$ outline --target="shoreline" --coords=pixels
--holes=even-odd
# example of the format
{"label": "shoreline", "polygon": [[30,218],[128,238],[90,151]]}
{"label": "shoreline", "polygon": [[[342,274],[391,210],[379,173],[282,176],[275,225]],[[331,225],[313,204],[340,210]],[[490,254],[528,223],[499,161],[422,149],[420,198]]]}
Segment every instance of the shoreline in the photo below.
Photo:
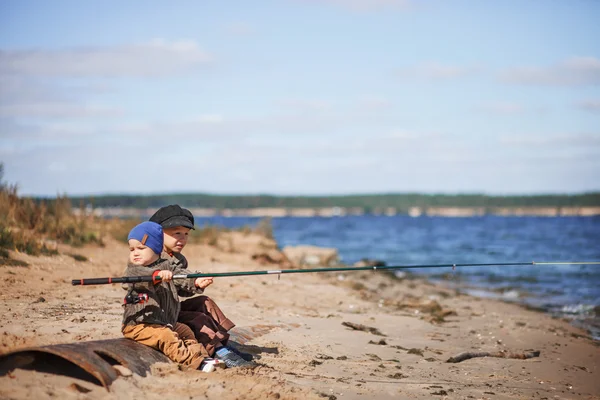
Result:
{"label": "shoreline", "polygon": [[591,304],[585,304],[581,303],[576,305],[584,308],[581,313],[565,311],[565,307],[572,307],[568,305],[553,305],[560,306],[562,310],[557,310],[550,304],[542,302],[541,294],[528,291],[527,288],[521,288],[513,286],[506,288],[495,288],[474,283],[458,281],[452,281],[451,278],[431,277],[426,275],[412,274],[419,279],[424,279],[432,283],[468,296],[496,301],[516,305],[530,311],[537,312],[555,318],[560,319],[578,328],[585,330],[591,339],[595,341],[600,345],[600,315],[598,315],[600,306]]}
{"label": "shoreline", "polygon": [[[454,218],[492,216],[507,217],[525,217],[529,216],[546,217],[594,217],[600,215],[600,207],[459,207],[412,207],[408,210],[404,211],[391,207],[370,210],[369,212],[362,208],[347,208],[337,207],[315,208],[257,208],[235,209],[201,208],[188,207],[195,217],[244,217],[267,218],[301,217],[299,218],[359,216],[369,215],[378,216],[394,216],[401,215],[413,217],[443,217]],[[146,219],[154,213],[157,208],[98,207],[83,209],[73,207],[72,211],[76,215],[86,214],[104,218],[139,218]]]}
{"label": "shoreline", "polygon": [[[197,371],[181,371],[173,364],[155,366],[151,376],[143,378],[136,375],[118,378],[109,391],[85,381],[43,372],[18,370],[0,378],[0,397],[12,399],[41,398],[63,398],[114,399],[144,396],[149,399],[227,398],[262,399],[336,399],[449,398],[514,399],[547,398],[594,399],[600,394],[600,354],[597,343],[586,336],[585,332],[561,320],[511,304],[468,296],[420,278],[398,279],[379,272],[356,271],[351,273],[305,274],[243,278],[218,278],[207,292],[240,328],[260,328],[262,333],[241,347],[256,356],[261,366],[253,371],[230,369],[207,374]],[[13,256],[29,263],[28,267],[2,266],[7,277],[2,284],[2,305],[10,318],[0,322],[0,352],[32,346],[120,337],[122,290],[117,284],[73,288],[70,284],[72,278],[120,276],[127,253],[125,244],[109,241],[104,248],[88,246],[76,249],[61,245],[61,253],[76,252],[86,256],[89,261],[78,262],[68,255],[32,257],[20,253]],[[189,244],[185,252],[192,270],[227,272],[232,271],[273,269],[274,263],[253,256],[264,253],[273,244],[263,237],[232,232],[224,234],[223,242],[236,244],[228,250],[201,244]],[[451,364],[447,360],[465,352],[486,352],[503,355],[522,354],[530,350],[541,351],[538,357],[523,360],[485,356]]]}

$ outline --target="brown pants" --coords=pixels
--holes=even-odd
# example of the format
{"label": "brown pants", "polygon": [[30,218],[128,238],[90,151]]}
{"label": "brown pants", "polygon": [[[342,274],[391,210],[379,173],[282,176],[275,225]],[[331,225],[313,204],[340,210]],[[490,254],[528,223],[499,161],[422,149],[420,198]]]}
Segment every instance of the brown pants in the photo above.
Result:
{"label": "brown pants", "polygon": [[195,339],[192,331],[185,325],[177,322],[174,329],[162,325],[150,324],[127,325],[122,328],[123,336],[160,351],[173,361],[194,369],[198,368],[206,355],[204,350],[204,346],[200,345]]}
{"label": "brown pants", "polygon": [[191,328],[198,343],[204,346],[204,350],[207,355],[213,355],[216,348],[226,344],[230,335],[226,333],[236,325],[226,317],[218,306],[213,300],[206,296],[198,296],[181,302],[181,311],[178,318],[178,322],[185,324]]}

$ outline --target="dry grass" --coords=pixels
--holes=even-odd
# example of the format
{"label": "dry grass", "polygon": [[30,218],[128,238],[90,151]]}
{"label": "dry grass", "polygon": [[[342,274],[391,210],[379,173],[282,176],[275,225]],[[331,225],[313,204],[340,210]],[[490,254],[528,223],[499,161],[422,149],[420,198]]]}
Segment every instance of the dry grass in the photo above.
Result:
{"label": "dry grass", "polygon": [[274,239],[274,236],[272,223],[270,218],[263,218],[265,219],[261,219],[255,228],[253,232],[262,236],[268,239]]}
{"label": "dry grass", "polygon": [[71,203],[66,196],[57,196],[56,200],[37,202],[30,198],[19,197],[17,185],[3,183],[3,165],[0,163],[0,262],[8,264],[9,250],[17,251],[34,255],[46,254],[50,255],[57,254],[57,243],[65,243],[76,247],[89,244],[103,245],[103,238],[104,221],[86,214],[84,209],[77,215],[73,214]]}
{"label": "dry grass", "polygon": [[123,243],[127,243],[127,239],[128,235],[132,228],[144,221],[136,219],[125,219],[113,218],[111,219],[107,219],[101,220],[103,228],[102,230],[103,234],[108,235],[114,238],[118,241]]}

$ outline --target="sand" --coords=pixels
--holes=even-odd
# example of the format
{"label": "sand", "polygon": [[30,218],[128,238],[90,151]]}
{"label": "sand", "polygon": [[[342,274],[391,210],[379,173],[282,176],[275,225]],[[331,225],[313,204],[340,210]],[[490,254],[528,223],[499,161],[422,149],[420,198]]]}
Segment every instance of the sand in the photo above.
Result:
{"label": "sand", "polygon": [[[392,399],[600,399],[600,346],[589,335],[564,321],[508,303],[471,297],[418,279],[396,279],[383,272],[358,272],[320,273],[219,278],[205,291],[240,328],[261,331],[243,348],[255,355],[260,366],[253,370],[229,369],[208,373],[180,370],[176,364],[154,364],[151,376],[119,377],[108,390],[91,382],[61,375],[18,369],[0,378],[0,399],[50,398],[68,399]],[[105,247],[59,248],[64,255],[35,257],[12,252],[12,257],[28,262],[28,266],[2,266],[1,307],[5,316],[0,323],[0,353],[25,347],[120,337],[123,290],[117,285],[75,287],[70,284],[71,279],[122,275],[128,251],[124,244],[109,240]],[[278,264],[264,264],[278,257],[252,257],[267,248],[260,237],[231,232],[219,247],[191,243],[184,251],[192,270],[207,272],[278,269]],[[480,357],[449,364],[449,358],[464,352],[500,352],[522,354],[532,350],[540,351],[539,357],[524,359]],[[87,257],[89,261],[78,261],[64,253],[77,253]]]}

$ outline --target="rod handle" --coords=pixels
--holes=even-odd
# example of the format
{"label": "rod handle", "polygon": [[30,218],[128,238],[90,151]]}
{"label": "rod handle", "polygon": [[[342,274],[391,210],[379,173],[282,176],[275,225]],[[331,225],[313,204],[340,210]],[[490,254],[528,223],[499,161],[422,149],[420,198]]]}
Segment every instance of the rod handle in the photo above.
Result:
{"label": "rod handle", "polygon": [[[79,285],[97,285],[119,283],[130,283],[149,282],[153,282],[157,279],[152,276],[134,276],[132,277],[115,277],[99,278],[77,279],[72,279],[72,285],[76,286]],[[158,276],[158,282],[160,282],[160,278]]]}
{"label": "rod handle", "polygon": [[73,279],[72,281],[72,285],[76,286],[77,285],[94,285],[107,284],[116,283],[116,279],[110,278],[89,278],[87,279]]}

